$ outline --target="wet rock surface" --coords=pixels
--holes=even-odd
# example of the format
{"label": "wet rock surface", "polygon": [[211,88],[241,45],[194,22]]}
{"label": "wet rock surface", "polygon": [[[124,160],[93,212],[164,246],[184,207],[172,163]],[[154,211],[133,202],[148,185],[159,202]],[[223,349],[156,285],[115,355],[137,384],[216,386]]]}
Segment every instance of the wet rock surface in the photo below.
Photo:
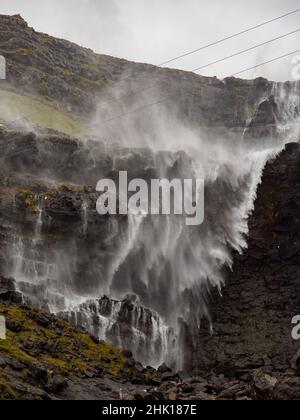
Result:
{"label": "wet rock surface", "polygon": [[300,268],[299,264],[300,250],[299,230],[300,226],[299,212],[300,204],[300,174],[299,170],[300,144],[288,144],[285,150],[273,161],[267,164],[258,193],[254,211],[250,218],[250,230],[247,250],[243,256],[236,255],[232,274],[227,272],[227,280],[221,296],[216,293],[211,296],[210,304],[214,333],[210,334],[208,322],[203,320],[195,351],[192,366],[196,371],[211,369],[231,375],[243,375],[256,368],[265,368],[271,372],[284,372],[289,369],[293,357],[293,365],[296,370],[298,357],[294,356],[299,348],[299,342],[292,338],[292,318],[298,314],[300,309]]}
{"label": "wet rock surface", "polygon": [[[200,122],[206,136],[213,127],[220,134],[225,126],[232,132],[243,132],[247,119],[255,117],[256,123],[250,127],[249,134],[268,136],[274,131],[276,112],[271,99],[260,104],[262,98],[269,98],[273,93],[273,83],[261,78],[250,81],[230,77],[222,81],[215,78],[201,76],[194,73],[167,68],[161,68],[147,64],[137,63],[99,54],[70,42],[39,33],[29,26],[21,16],[8,16],[0,15],[1,30],[0,35],[0,53],[7,59],[7,83],[4,88],[12,89],[18,93],[38,95],[44,101],[64,112],[79,116],[84,120],[98,113],[100,121],[132,109],[139,104],[151,103],[151,101],[171,97],[175,114],[196,128]],[[161,109],[170,109],[170,101],[161,105]],[[101,125],[95,124],[95,130],[101,130]],[[291,90],[291,84],[286,83],[286,89]],[[120,102],[115,100],[115,96],[124,99]],[[134,94],[139,91],[138,100]],[[110,127],[105,127],[108,134]]]}
{"label": "wet rock surface", "polygon": [[[158,370],[144,367],[135,360],[131,351],[123,351],[105,343],[98,337],[90,336],[48,313],[54,308],[65,311],[65,296],[62,292],[54,261],[60,261],[59,270],[62,278],[79,294],[93,294],[99,283],[109,277],[108,267],[119,252],[116,239],[123,236],[123,222],[117,224],[113,217],[97,217],[95,185],[100,178],[107,176],[114,179],[119,169],[128,170],[131,176],[151,178],[158,172],[166,154],[155,156],[148,150],[130,150],[113,144],[110,151],[99,141],[85,139],[85,143],[53,131],[37,128],[32,132],[0,127],[0,303],[0,313],[7,317],[8,340],[0,341],[0,399],[152,399],[156,400],[205,399],[299,399],[299,343],[291,339],[291,318],[300,312],[299,267],[300,241],[299,234],[300,144],[290,144],[278,158],[267,165],[250,222],[249,247],[243,256],[236,255],[233,271],[226,273],[227,280],[222,297],[214,290],[209,297],[210,314],[214,332],[211,336],[211,323],[203,318],[199,333],[186,332],[186,369],[193,377],[187,379],[163,364]],[[134,90],[133,80],[140,77],[142,86],[159,83],[159,95],[173,94],[176,111],[182,120],[197,128],[200,122],[203,135],[210,139],[227,131],[223,141],[235,134],[259,145],[262,138],[277,137],[277,122],[284,123],[284,118],[273,96],[273,84],[264,79],[247,81],[231,78],[221,81],[175,70],[163,69],[98,55],[68,42],[37,33],[19,16],[10,17],[0,16],[0,53],[7,57],[8,79],[3,88],[25,94],[38,94],[41,101],[57,101],[55,106],[84,118],[96,110],[99,100],[110,99],[106,89],[128,73],[130,77],[121,91],[125,94]],[[113,300],[99,297],[99,301],[89,302],[83,307],[93,319],[92,326],[96,336],[100,318],[112,312],[112,305],[120,305],[120,312],[109,330],[111,342],[120,334],[130,341],[128,330],[129,318],[139,310],[144,314],[144,323],[139,319],[135,326],[147,337],[153,329],[153,317],[145,308],[141,310],[129,300]],[[171,159],[169,174],[176,174],[179,167],[189,165],[185,155],[180,153]],[[67,317],[78,327],[86,327],[84,320],[75,312]],[[139,294],[146,295],[138,280],[134,279]],[[283,87],[286,94],[294,88],[287,82]],[[13,272],[18,280],[18,285],[6,275]],[[126,104],[127,110],[136,103],[129,100]],[[8,258],[7,249],[14,250],[13,257]],[[116,133],[116,141],[122,139],[121,133]],[[111,114],[120,113],[117,105]],[[299,117],[299,108],[291,111]],[[89,266],[95,267],[87,274]],[[81,258],[77,265],[78,252]]]}
{"label": "wet rock surface", "polygon": [[[5,378],[14,377],[12,385],[5,380],[2,386],[2,396],[45,399],[54,398],[69,399],[100,398],[107,399],[144,399],[163,400],[196,399],[200,400],[213,399],[259,400],[272,399],[299,399],[299,344],[291,338],[291,318],[298,313],[299,304],[298,258],[298,198],[300,175],[298,167],[300,148],[299,144],[290,144],[277,159],[267,165],[259,191],[255,210],[250,220],[250,233],[249,248],[244,256],[237,256],[233,273],[228,274],[227,286],[223,292],[223,299],[215,296],[210,305],[214,323],[214,335],[208,334],[203,322],[198,344],[190,354],[194,354],[190,368],[197,376],[186,379],[163,364],[158,370],[146,368],[135,362],[130,351],[124,352],[126,359],[117,379],[107,372],[107,367],[113,362],[110,356],[102,356],[93,367],[89,366],[84,372],[75,370],[75,379],[63,374],[60,369],[48,381],[46,373],[50,365],[42,366],[29,363],[27,359],[15,357],[6,349],[1,348],[1,368]],[[65,351],[56,340],[52,344],[41,340],[38,344],[27,338],[20,346],[21,350],[31,357],[47,356],[53,358]],[[5,313],[5,308],[15,304],[15,285],[13,280],[2,277],[0,282],[1,288],[1,313]],[[23,309],[29,311],[26,317],[40,330],[55,328],[57,321],[55,317],[29,309]],[[24,334],[24,322],[14,317],[6,323],[10,334]],[[34,379],[28,382],[20,380],[20,373],[28,368]],[[81,339],[74,343],[74,349],[87,348]],[[100,342],[93,338],[92,343]],[[101,371],[101,378],[96,377]],[[41,388],[40,381],[44,384]]]}
{"label": "wet rock surface", "polygon": [[[142,306],[135,296],[129,295],[122,300],[113,300],[106,296],[88,301],[79,306],[76,311],[68,311],[60,315],[66,319],[73,325],[89,331],[96,337],[101,338],[126,349],[131,349],[135,355],[139,355],[139,359],[143,364],[151,363],[157,365],[163,361],[165,356],[164,349],[168,348],[172,348],[172,342],[176,341],[174,331],[165,324],[160,316],[154,311],[146,308]],[[171,370],[167,367],[162,365],[159,371],[166,381]],[[129,359],[128,364],[133,364],[133,359]],[[170,377],[174,377],[174,372]]]}

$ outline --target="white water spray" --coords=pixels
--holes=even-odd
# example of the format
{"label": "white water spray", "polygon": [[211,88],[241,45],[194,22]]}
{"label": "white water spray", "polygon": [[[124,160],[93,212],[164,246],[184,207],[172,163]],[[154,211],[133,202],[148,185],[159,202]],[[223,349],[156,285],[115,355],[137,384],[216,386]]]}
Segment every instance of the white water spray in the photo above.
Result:
{"label": "white water spray", "polygon": [[[278,105],[277,128],[279,137],[267,142],[247,142],[243,137],[243,129],[238,136],[230,136],[224,128],[224,138],[216,137],[207,138],[199,129],[193,129],[167,114],[156,114],[147,120],[147,130],[137,130],[136,120],[128,124],[122,138],[125,148],[120,147],[120,156],[114,157],[112,170],[128,169],[136,171],[135,165],[138,161],[140,170],[152,169],[161,178],[170,176],[204,178],[206,190],[205,199],[205,222],[200,227],[188,228],[182,218],[173,216],[153,216],[129,214],[128,218],[110,218],[110,231],[104,241],[110,252],[108,256],[109,266],[100,273],[98,267],[94,271],[95,275],[89,296],[77,293],[72,278],[71,250],[62,262],[58,254],[50,261],[42,260],[38,247],[24,245],[23,240],[16,240],[13,251],[15,262],[13,275],[19,283],[23,282],[44,286],[44,297],[53,313],[61,311],[75,324],[83,326],[102,339],[108,340],[133,350],[134,356],[146,363],[157,365],[164,360],[182,364],[178,338],[182,321],[197,328],[203,316],[210,316],[205,297],[210,287],[215,287],[221,292],[224,282],[222,271],[225,266],[232,267],[232,249],[242,253],[247,246],[248,218],[253,209],[257,190],[266,162],[280,152],[286,141],[297,140],[299,132],[299,86],[280,85],[273,86],[273,94]],[[85,201],[82,205],[82,228],[84,235],[89,231],[89,209]],[[43,215],[41,207],[37,215],[36,236],[41,236]],[[139,297],[135,300],[123,300],[127,295]],[[73,259],[81,262],[80,249]],[[119,243],[114,247],[108,248],[117,238]],[[98,299],[107,294],[111,299]],[[260,100],[255,111],[259,112]],[[248,120],[249,127],[253,120]]]}

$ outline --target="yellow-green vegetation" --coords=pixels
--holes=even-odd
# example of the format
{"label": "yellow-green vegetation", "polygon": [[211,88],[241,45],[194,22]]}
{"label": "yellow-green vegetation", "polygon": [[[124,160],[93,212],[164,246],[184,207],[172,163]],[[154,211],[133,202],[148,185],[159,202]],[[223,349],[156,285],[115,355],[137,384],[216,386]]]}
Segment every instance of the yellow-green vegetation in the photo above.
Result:
{"label": "yellow-green vegetation", "polygon": [[240,86],[236,86],[234,89],[237,95],[240,96],[241,92],[241,87]]}
{"label": "yellow-green vegetation", "polygon": [[85,78],[81,76],[77,76],[77,81],[81,87],[101,87],[105,86],[105,82],[104,82],[101,80],[92,80]]}
{"label": "yellow-green vegetation", "polygon": [[265,205],[264,203],[265,211],[265,215],[268,221],[272,223],[274,223],[276,216],[276,206],[275,204],[273,195],[271,194],[265,198]]}
{"label": "yellow-green vegetation", "polygon": [[[73,136],[79,136],[85,134],[85,127],[80,122],[76,121],[62,112],[52,107],[53,103],[49,102],[49,105],[33,97],[21,95],[11,91],[0,89],[0,117],[3,122],[11,123],[21,119],[25,119],[30,123],[45,128],[51,129]],[[46,96],[47,92],[47,81],[41,87]]]}
{"label": "yellow-green vegetation", "polygon": [[49,85],[47,80],[42,80],[40,84],[40,90],[39,88],[41,95],[46,96],[48,96],[49,92]]}
{"label": "yellow-green vegetation", "polygon": [[0,368],[0,400],[12,400],[17,399],[18,395],[16,393],[12,388],[10,382],[10,378],[8,374],[4,370]]}
{"label": "yellow-green vegetation", "polygon": [[84,193],[83,188],[81,185],[69,184],[62,184],[55,188],[50,190],[45,193],[44,194],[45,197],[56,197],[59,193],[60,191],[64,191],[73,192]]}
{"label": "yellow-green vegetation", "polygon": [[35,213],[38,211],[37,206],[35,194],[31,191],[27,189],[21,189],[20,191],[19,189],[19,194],[20,194],[24,195],[25,199],[24,203],[27,208],[33,213]]}
{"label": "yellow-green vegetation", "polygon": [[273,223],[274,219],[275,211],[273,203],[268,203],[270,204],[266,207],[265,212],[266,217],[269,221]]}
{"label": "yellow-green vegetation", "polygon": [[27,48],[20,48],[18,52],[22,55],[25,56],[27,56],[29,53],[29,49]]}
{"label": "yellow-green vegetation", "polygon": [[236,104],[240,110],[243,110],[246,119],[252,118],[254,113],[254,109],[252,105],[247,102],[247,99],[245,95],[243,95],[243,92],[240,86],[236,86],[234,89],[235,96],[235,100]]}
{"label": "yellow-green vegetation", "polygon": [[244,111],[247,119],[250,118],[252,118],[254,113],[254,109],[250,104],[246,103],[244,106]]}
{"label": "yellow-green vegetation", "polygon": [[83,64],[82,68],[86,70],[92,70],[95,66],[94,64],[90,63],[87,63]]}
{"label": "yellow-green vegetation", "polygon": [[[69,323],[61,319],[55,319],[55,325],[50,325],[47,327],[43,327],[37,324],[35,320],[35,315],[41,315],[42,313],[29,308],[5,304],[0,304],[0,313],[5,316],[8,324],[6,340],[0,340],[0,356],[7,356],[27,365],[33,363],[39,362],[53,374],[61,374],[71,379],[79,373],[85,373],[96,369],[103,368],[109,373],[117,377],[121,369],[124,369],[127,360],[122,350],[111,345],[104,343],[96,344],[89,334],[77,330],[71,327]],[[49,352],[41,350],[44,342],[49,343],[55,343],[57,350],[51,354]],[[20,332],[14,332],[9,329],[10,322],[20,326]],[[0,370],[0,388],[2,383],[9,385],[9,381],[5,380],[3,376],[3,371]],[[27,348],[40,350],[35,354],[26,350]],[[44,314],[47,318],[50,315]],[[26,368],[23,373],[26,374]]]}
{"label": "yellow-green vegetation", "polygon": [[66,68],[56,67],[55,66],[55,71],[59,74],[66,77],[66,76],[70,76],[72,74],[70,70]]}

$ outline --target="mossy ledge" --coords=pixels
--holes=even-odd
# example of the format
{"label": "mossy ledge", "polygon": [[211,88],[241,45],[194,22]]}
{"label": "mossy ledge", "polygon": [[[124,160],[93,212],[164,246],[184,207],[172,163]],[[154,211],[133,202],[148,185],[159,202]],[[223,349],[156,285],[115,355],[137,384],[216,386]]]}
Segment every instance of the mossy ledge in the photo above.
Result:
{"label": "mossy ledge", "polygon": [[73,328],[68,322],[48,313],[37,310],[25,305],[20,305],[9,302],[0,302],[0,314],[6,318],[6,340],[0,340],[0,400],[13,399],[46,399],[58,398],[60,393],[74,381],[89,379],[100,380],[104,378],[117,383],[131,382],[139,370],[139,383],[149,384],[154,380],[155,371],[143,368],[139,363],[134,361],[130,353],[98,340],[87,333]]}

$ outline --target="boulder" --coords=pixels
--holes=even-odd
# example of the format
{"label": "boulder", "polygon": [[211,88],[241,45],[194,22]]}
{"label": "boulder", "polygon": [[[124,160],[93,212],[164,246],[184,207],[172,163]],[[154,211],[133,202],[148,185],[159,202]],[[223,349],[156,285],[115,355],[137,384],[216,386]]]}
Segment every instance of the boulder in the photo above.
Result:
{"label": "boulder", "polygon": [[252,374],[252,391],[254,399],[259,400],[270,400],[274,397],[273,396],[274,389],[278,381],[277,378],[274,377],[260,370],[255,370]]}
{"label": "boulder", "polygon": [[273,398],[276,400],[300,400],[300,377],[288,377],[278,381],[278,382],[275,387],[274,392]]}
{"label": "boulder", "polygon": [[64,390],[68,385],[68,382],[66,378],[61,375],[54,375],[50,382],[50,383],[48,386],[49,390],[55,394],[60,392]]}
{"label": "boulder", "polygon": [[164,362],[160,367],[159,365],[158,372],[162,374],[163,374],[172,372],[172,368],[171,370]]}
{"label": "boulder", "polygon": [[14,291],[8,291],[0,293],[0,301],[5,302],[7,302],[20,305],[23,303],[23,296],[21,293]]}
{"label": "boulder", "polygon": [[16,291],[15,280],[11,278],[0,277],[0,294],[7,292]]}
{"label": "boulder", "polygon": [[300,374],[300,350],[298,350],[296,354],[293,357],[291,363],[291,368],[293,369],[296,374]]}

